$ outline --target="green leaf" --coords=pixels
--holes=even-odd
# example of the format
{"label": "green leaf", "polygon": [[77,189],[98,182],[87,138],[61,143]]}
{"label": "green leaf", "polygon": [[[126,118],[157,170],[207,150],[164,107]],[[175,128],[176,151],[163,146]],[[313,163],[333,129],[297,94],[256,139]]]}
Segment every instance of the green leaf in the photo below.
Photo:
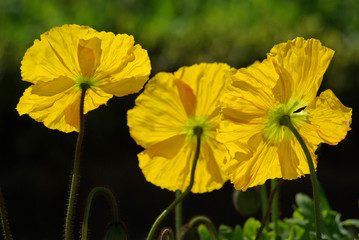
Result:
{"label": "green leaf", "polygon": [[232,236],[231,240],[243,240],[243,232],[240,226],[237,225],[235,228],[235,229]]}
{"label": "green leaf", "polygon": [[204,224],[200,224],[198,228],[198,232],[201,240],[212,240],[211,235],[209,231],[205,225]]}
{"label": "green leaf", "polygon": [[243,230],[244,239],[247,240],[255,239],[255,237],[259,228],[260,228],[261,223],[253,218],[250,218],[245,222]]}
{"label": "green leaf", "polygon": [[350,219],[346,220],[342,222],[342,226],[351,226],[355,227],[359,229],[359,219]]}
{"label": "green leaf", "polygon": [[219,228],[219,232],[221,239],[222,240],[243,240],[243,232],[241,227],[237,225],[234,230],[230,227],[225,225],[221,225]]}
{"label": "green leaf", "polygon": [[308,196],[304,194],[300,193],[298,193],[295,198],[297,204],[299,208],[300,209],[296,209],[303,215],[304,218],[309,220],[312,222],[314,222],[314,216],[313,203],[312,199]]}
{"label": "green leaf", "polygon": [[220,225],[219,229],[219,233],[220,235],[222,240],[231,240],[233,235],[233,229],[231,227],[224,225]]}

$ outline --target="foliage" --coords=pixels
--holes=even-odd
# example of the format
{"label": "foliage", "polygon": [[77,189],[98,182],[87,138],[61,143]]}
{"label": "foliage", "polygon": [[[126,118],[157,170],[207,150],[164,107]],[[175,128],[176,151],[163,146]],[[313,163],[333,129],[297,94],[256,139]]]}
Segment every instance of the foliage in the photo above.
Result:
{"label": "foliage", "polygon": [[[296,196],[296,205],[292,217],[290,218],[279,221],[279,236],[276,238],[283,240],[302,240],[315,239],[313,204],[312,199],[308,196],[299,192]],[[325,204],[322,204],[322,215],[323,239],[332,240],[351,240],[359,236],[359,219],[350,219],[342,221],[341,218],[341,214],[331,209],[329,205]],[[243,227],[239,226],[231,227],[222,224],[219,228],[220,239],[225,240],[254,240],[261,223],[257,220],[253,218],[249,218],[245,223]],[[263,230],[260,240],[275,240],[274,229],[273,223],[269,223],[268,228]],[[211,240],[210,235],[210,230],[204,225],[200,225],[198,228],[198,232],[201,240]],[[322,194],[322,202],[326,199]]]}

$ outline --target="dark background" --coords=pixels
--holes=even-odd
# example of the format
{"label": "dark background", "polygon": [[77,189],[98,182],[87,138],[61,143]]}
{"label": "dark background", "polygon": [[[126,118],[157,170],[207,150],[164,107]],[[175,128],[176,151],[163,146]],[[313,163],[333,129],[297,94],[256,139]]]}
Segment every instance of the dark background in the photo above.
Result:
{"label": "dark background", "polygon": [[[48,129],[28,116],[19,117],[15,107],[24,90],[29,84],[21,81],[20,64],[25,51],[41,34],[55,26],[71,23],[90,26],[99,31],[109,31],[134,35],[135,41],[148,50],[153,69],[151,76],[162,71],[174,71],[182,66],[203,62],[226,62],[236,68],[247,66],[257,60],[262,60],[273,45],[301,36],[307,38],[318,38],[326,46],[336,51],[322,84],[321,91],[330,88],[346,106],[353,108],[353,118],[352,129],[344,140],[336,146],[323,145],[319,152],[318,177],[328,197],[332,208],[342,214],[342,219],[359,218],[358,200],[359,196],[359,171],[357,113],[359,98],[359,0],[304,0],[298,1],[276,0],[221,1],[167,0],[145,1],[131,0],[115,1],[93,0],[46,0],[0,0],[0,139],[0,182],[6,201],[12,233],[17,240],[35,239],[40,240],[62,239],[66,198],[77,133],[68,134]],[[136,154],[143,150],[130,138],[126,121],[126,112],[134,106],[135,94],[125,97],[111,99],[106,106],[102,106],[86,115],[86,130],[82,155],[82,174],[75,223],[76,232],[79,228],[85,198],[92,186],[107,186],[113,189],[119,198],[121,218],[126,222],[132,239],[143,239],[154,220],[172,200],[174,194],[146,182],[138,166]],[[232,205],[231,196],[233,188],[229,182],[221,189],[210,193],[190,195],[184,204],[184,218],[186,222],[195,215],[204,214],[211,218],[216,225],[225,224],[232,226],[243,223],[246,218],[238,214]],[[300,192],[311,194],[311,184],[308,177],[283,183],[280,194],[281,218],[291,216],[295,193]],[[106,224],[110,219],[109,208],[104,198],[99,197],[95,202],[93,214],[90,219],[91,239],[101,239]],[[172,215],[165,224],[172,226]]]}

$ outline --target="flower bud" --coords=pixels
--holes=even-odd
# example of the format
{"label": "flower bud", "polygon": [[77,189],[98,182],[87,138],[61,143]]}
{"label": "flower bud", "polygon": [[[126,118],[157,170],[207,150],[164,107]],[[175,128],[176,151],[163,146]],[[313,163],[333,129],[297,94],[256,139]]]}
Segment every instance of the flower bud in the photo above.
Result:
{"label": "flower bud", "polygon": [[184,226],[181,231],[180,240],[200,240],[200,238],[196,228],[188,226]]}
{"label": "flower bud", "polygon": [[239,190],[235,190],[233,194],[233,203],[235,207],[235,208],[242,216],[255,215],[258,211],[260,207],[261,203],[261,201],[260,194],[256,188],[250,188],[243,192]]}
{"label": "flower bud", "polygon": [[122,221],[121,223],[113,222],[108,225],[103,240],[128,240],[129,238],[128,234],[127,229],[124,223]]}

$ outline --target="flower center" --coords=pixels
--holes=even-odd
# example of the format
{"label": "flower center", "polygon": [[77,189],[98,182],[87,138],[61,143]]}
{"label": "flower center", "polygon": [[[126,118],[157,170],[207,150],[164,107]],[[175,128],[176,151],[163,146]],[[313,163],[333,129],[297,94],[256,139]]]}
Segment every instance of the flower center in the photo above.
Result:
{"label": "flower center", "polygon": [[264,135],[265,139],[270,141],[271,143],[275,144],[284,139],[289,140],[293,137],[292,133],[287,127],[280,124],[281,117],[286,115],[290,117],[292,123],[296,129],[300,128],[307,119],[308,114],[305,110],[305,103],[291,99],[287,103],[279,104],[274,108],[268,111],[266,122],[264,129]]}
{"label": "flower center", "polygon": [[94,87],[96,87],[98,84],[96,79],[94,78],[85,77],[81,75],[75,79],[76,84],[75,85],[75,89],[79,91],[82,91],[82,89],[88,89]]}
{"label": "flower center", "polygon": [[182,129],[182,133],[187,135],[186,136],[186,140],[188,141],[195,142],[196,140],[196,129],[197,131],[199,127],[200,128],[202,129],[201,139],[204,141],[208,140],[210,132],[211,126],[206,117],[202,116],[194,116],[190,118],[186,121],[186,122]]}

